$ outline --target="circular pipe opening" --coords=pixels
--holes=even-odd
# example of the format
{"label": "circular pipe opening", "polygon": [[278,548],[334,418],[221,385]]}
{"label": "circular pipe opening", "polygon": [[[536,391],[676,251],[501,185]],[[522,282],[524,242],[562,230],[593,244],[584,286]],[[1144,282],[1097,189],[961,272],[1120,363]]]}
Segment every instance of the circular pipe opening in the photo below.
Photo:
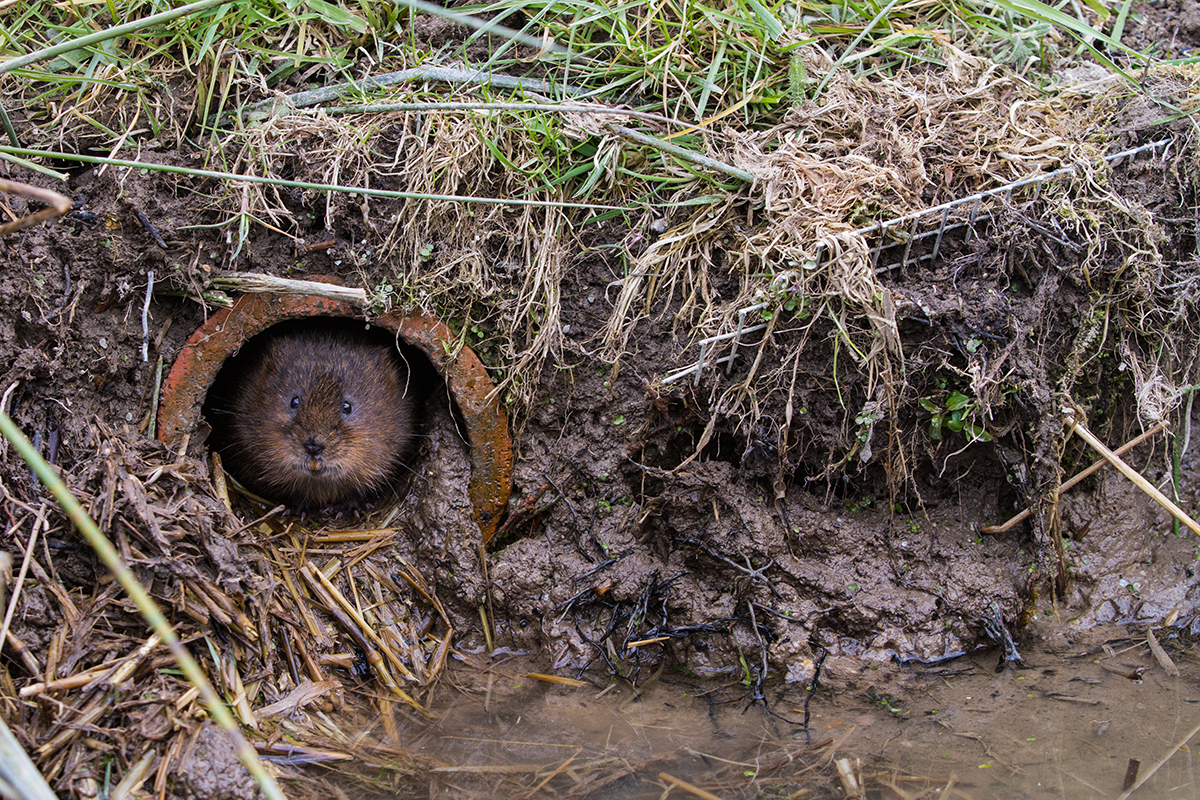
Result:
{"label": "circular pipe opening", "polygon": [[[468,491],[485,545],[493,536],[511,490],[512,450],[506,416],[492,393],[495,387],[482,364],[472,350],[459,344],[444,323],[432,315],[388,313],[369,320],[370,325],[389,331],[404,343],[420,351],[443,379],[460,413],[469,446],[472,469]],[[363,324],[359,310],[344,301],[315,296],[256,293],[239,296],[231,308],[218,310],[191,336],[177,358],[163,386],[157,422],[158,439],[178,448],[196,429],[209,391],[223,366],[253,337],[281,323],[317,317],[345,318]]]}

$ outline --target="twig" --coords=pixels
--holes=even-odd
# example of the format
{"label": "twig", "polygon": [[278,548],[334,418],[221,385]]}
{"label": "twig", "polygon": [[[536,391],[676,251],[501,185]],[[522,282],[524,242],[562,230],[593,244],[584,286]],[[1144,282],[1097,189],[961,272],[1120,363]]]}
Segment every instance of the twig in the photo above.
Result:
{"label": "twig", "polygon": [[526,673],[525,677],[543,682],[561,685],[573,688],[579,688],[589,685],[583,681],[575,679],[559,676],[541,673],[534,673]]}
{"label": "twig", "polygon": [[[1028,518],[1032,513],[1032,508],[1027,508],[999,526],[985,526],[980,529],[982,533],[991,535],[1006,532],[1016,525]],[[1098,460],[1062,484],[1057,491],[1060,495],[1074,486],[1104,466],[1108,462],[1103,458]],[[1167,423],[1163,422],[1123,445],[1113,452],[1119,457],[1167,427]]]}
{"label": "twig", "polygon": [[143,226],[155,241],[158,246],[163,250],[167,250],[168,246],[151,222],[139,209],[134,208],[133,212],[141,225]]}
{"label": "twig", "polygon": [[[9,582],[12,577],[11,569],[12,565],[12,557],[10,553],[6,551],[0,550],[0,606],[4,605]],[[5,639],[0,635],[0,649]]]}
{"label": "twig", "polygon": [[[5,391],[0,398],[0,413],[8,414],[9,403],[13,394],[21,381],[15,380]],[[0,460],[6,460],[8,449],[8,440],[4,439],[0,444]]]}
{"label": "twig", "polygon": [[659,779],[705,800],[721,800],[718,796],[714,794],[664,772],[658,774]]}
{"label": "twig", "polygon": [[214,276],[213,283],[222,288],[250,293],[267,293],[324,297],[330,299],[348,302],[360,307],[367,305],[366,290],[312,281],[281,278],[269,275],[237,272]]}
{"label": "twig", "polygon": [[73,208],[73,201],[56,192],[0,178],[0,192],[20,195],[46,204],[48,208],[10,222],[0,226],[0,236],[24,229],[43,222],[63,216]]}
{"label": "twig", "polygon": [[19,690],[19,696],[23,698],[51,692],[77,688],[88,685],[98,677],[102,677],[110,673],[115,665],[119,664],[122,659],[115,659],[92,668],[67,677],[56,679],[51,681],[34,683],[23,687]]}
{"label": "twig", "polygon": [[224,535],[228,538],[232,538],[245,531],[259,525],[274,516],[281,513],[286,510],[286,506],[282,505],[278,505],[270,510],[259,518],[253,520],[230,532]]}
{"label": "twig", "polygon": [[[466,70],[428,65],[369,77],[364,79],[300,92],[284,97],[267,99],[246,107],[242,112],[248,116],[266,114],[282,103],[285,107],[296,108],[310,107],[339,98],[348,94],[360,94],[376,89],[402,83],[420,81],[439,81],[447,83],[474,84],[488,85],[500,88],[551,94],[554,87],[539,80],[532,80],[474,70]],[[584,90],[568,86],[560,86],[565,95],[581,95]],[[218,125],[225,123],[233,114],[228,114],[219,121]]]}
{"label": "twig", "polygon": [[625,649],[630,650],[635,649],[639,647],[662,642],[668,641],[673,637],[667,636],[658,636],[641,640],[629,642],[625,644]]}
{"label": "twig", "polygon": [[316,682],[309,680],[304,680],[286,696],[267,706],[258,709],[257,713],[258,719],[267,719],[277,716],[282,716],[293,713],[334,692],[341,689],[341,683],[335,680]]}
{"label": "twig", "polygon": [[314,590],[321,596],[327,606],[327,611],[341,622],[348,632],[354,637],[381,679],[396,696],[413,707],[420,713],[428,717],[429,713],[395,682],[383,662],[386,658],[406,680],[417,682],[417,678],[379,635],[361,616],[356,608],[347,600],[322,571],[306,563],[299,572]]}
{"label": "twig", "polygon": [[754,568],[750,557],[744,553],[738,552],[746,562],[746,566],[742,566],[698,541],[691,539],[684,539],[683,541],[696,544],[711,556],[724,562],[733,568],[748,575],[752,579],[759,579],[770,589],[775,596],[780,596],[779,592],[770,580],[764,575],[765,571],[774,565],[774,558],[769,558],[767,563],[758,568]]}
{"label": "twig", "polygon": [[96,686],[116,687],[125,681],[130,677],[161,642],[161,638],[158,634],[154,634],[131,654],[120,660],[102,674],[95,675],[92,680],[83,685],[85,693]]}
{"label": "twig", "polygon": [[805,732],[806,744],[811,745],[810,716],[810,704],[819,686],[820,673],[829,651],[822,646],[820,656],[817,658],[814,669],[813,677],[806,696],[804,704],[804,716],[803,727]]}
{"label": "twig", "polygon": [[1170,657],[1157,640],[1152,630],[1148,629],[1146,633],[1148,646],[1160,665],[1169,676],[1178,677],[1180,673],[1178,668]]}
{"label": "twig", "polygon": [[525,796],[526,799],[530,798],[551,780],[565,769],[572,763],[582,750],[579,747],[574,754],[561,764],[527,794]]}
{"label": "twig", "polygon": [[1077,418],[1079,411],[1070,407],[1063,409],[1063,416],[1070,429],[1078,435],[1141,489],[1200,536],[1200,525],[1153,485],[1110,450],[1083,425]]}
{"label": "twig", "polygon": [[149,308],[154,286],[154,270],[150,269],[147,273],[147,285],[141,314],[142,334],[142,358],[144,363],[148,363],[149,341],[148,322]]}
{"label": "twig", "polygon": [[834,764],[840,781],[848,797],[858,800],[865,800],[866,796],[861,775],[861,763],[859,759],[841,758],[835,760]]}
{"label": "twig", "polygon": [[1125,776],[1121,790],[1129,790],[1137,781],[1140,765],[1140,760],[1131,758],[1127,761],[1127,767]]}
{"label": "twig", "polygon": [[45,526],[45,515],[46,507],[44,503],[39,508],[37,517],[34,521],[28,543],[19,572],[14,584],[11,598],[2,623],[0,627],[0,650],[2,650],[16,609],[19,603],[22,588],[32,560],[32,553],[37,541],[39,530]]}
{"label": "twig", "polygon": [[159,404],[161,399],[162,379],[162,374],[164,363],[163,357],[161,354],[157,356],[154,378],[154,390],[151,400],[151,404],[146,435],[148,439],[152,440],[156,438],[156,430]]}
{"label": "twig", "polygon": [[478,101],[474,102],[414,102],[350,104],[342,106],[329,106],[318,109],[303,109],[296,112],[305,115],[334,115],[364,113],[377,113],[401,111],[457,111],[494,110],[582,113],[625,116],[682,127],[691,131],[705,131],[700,126],[658,114],[608,106],[564,103],[498,102]]}
{"label": "twig", "polygon": [[151,769],[158,756],[158,751],[151,746],[143,755],[136,764],[132,766],[112,792],[109,800],[127,800],[135,795],[142,796],[140,789],[142,785],[148,777]]}
{"label": "twig", "polygon": [[1163,757],[1152,767],[1131,787],[1120,795],[1116,800],[1126,800],[1142,785],[1152,776],[1177,752],[1181,749],[1198,733],[1200,733],[1200,723],[1177,743],[1169,749]]}

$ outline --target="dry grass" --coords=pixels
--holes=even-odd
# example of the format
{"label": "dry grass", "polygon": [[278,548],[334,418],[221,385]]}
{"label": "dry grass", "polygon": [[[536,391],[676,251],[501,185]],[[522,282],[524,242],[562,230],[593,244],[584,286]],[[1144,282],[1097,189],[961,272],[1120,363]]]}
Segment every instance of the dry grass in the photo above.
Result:
{"label": "dry grass", "polygon": [[[117,547],[174,623],[175,630],[197,656],[246,731],[251,732],[261,754],[297,764],[370,757],[372,782],[387,774],[395,785],[429,769],[429,762],[398,745],[396,713],[425,716],[452,647],[454,628],[422,573],[391,551],[397,528],[324,534],[267,518],[247,527],[218,499],[201,462],[102,431],[97,442],[97,457],[79,473],[74,490],[103,529],[117,532]],[[34,553],[25,605],[48,615],[41,634],[52,642],[48,650],[19,647],[32,673],[56,676],[48,682],[5,687],[5,715],[48,780],[86,796],[104,777],[93,769],[95,741],[88,732],[100,729],[126,765],[145,759],[154,764],[159,788],[168,777],[194,782],[215,764],[198,768],[198,761],[227,757],[231,785],[238,785],[232,752],[196,750],[197,737],[208,737],[196,691],[170,669],[173,660],[130,612],[115,582],[93,593],[65,587],[59,574],[85,568],[86,561],[55,559]],[[11,523],[9,534],[28,525],[32,516],[47,520],[46,537],[62,535],[60,517],[6,495],[8,507],[24,509]],[[379,693],[353,693],[337,675],[369,670]],[[364,716],[375,718],[380,731],[345,728],[348,720]]]}
{"label": "dry grass", "polygon": [[[735,376],[706,368],[708,426],[695,448],[698,454],[718,425],[768,441],[779,455],[778,482],[808,457],[809,441],[823,442],[825,479],[860,470],[884,452],[894,487],[904,482],[924,445],[907,419],[916,400],[934,396],[934,377],[969,396],[971,430],[1004,431],[1014,417],[1006,399],[1015,391],[1074,394],[1094,383],[1093,360],[1117,347],[1129,363],[1142,419],[1157,422],[1178,406],[1194,360],[1196,336],[1169,337],[1167,350],[1145,351],[1157,332],[1189,324],[1162,306],[1162,238],[1142,207],[1112,190],[1103,157],[1130,93],[1114,81],[1047,93],[999,66],[944,43],[939,52],[944,65],[863,79],[835,70],[822,48],[804,45],[795,54],[808,74],[830,75],[820,100],[801,99],[771,127],[747,126],[732,118],[691,129],[646,122],[658,136],[755,177],[754,184],[720,188],[727,177],[632,144],[614,130],[624,119],[599,113],[475,110],[384,111],[333,116],[285,111],[225,136],[221,152],[236,153],[231,168],[321,183],[400,189],[417,195],[397,208],[344,194],[291,196],[259,186],[213,202],[244,230],[250,219],[293,231],[298,205],[333,229],[348,215],[359,218],[380,244],[351,250],[350,259],[379,306],[418,306],[444,316],[496,371],[498,388],[519,417],[537,397],[540,375],[564,359],[563,281],[579,258],[604,257],[615,273],[607,291],[612,309],[599,337],[570,347],[613,366],[642,357],[637,342],[649,332],[659,355],[659,377],[696,359],[696,341],[736,330],[741,308],[763,304],[752,321],[769,326],[744,349]],[[896,285],[872,263],[872,241],[856,230],[1044,172],[1078,164],[1101,164],[1043,188],[1035,220],[993,201],[985,210],[1016,225],[998,236],[1043,235],[1069,242],[1082,257],[1078,275],[1095,292],[1073,349],[1035,374],[1015,365],[1038,347],[961,360],[949,353],[908,363],[898,326]],[[796,383],[811,374],[813,346],[828,352],[829,366],[816,376],[845,412],[837,431],[805,421]],[[1171,66],[1145,75],[1146,89],[1161,107],[1187,103],[1196,76]],[[623,208],[624,242],[588,251],[606,223],[591,224],[603,208]],[[447,201],[447,195],[532,199],[549,205],[512,208]],[[400,85],[376,101],[419,103],[431,93]],[[1040,443],[1038,459],[1057,461],[1058,436]],[[491,99],[487,92],[464,87],[456,100]],[[1014,239],[1006,245],[1011,255],[1029,247]],[[578,201],[598,203],[594,212],[568,205]]]}

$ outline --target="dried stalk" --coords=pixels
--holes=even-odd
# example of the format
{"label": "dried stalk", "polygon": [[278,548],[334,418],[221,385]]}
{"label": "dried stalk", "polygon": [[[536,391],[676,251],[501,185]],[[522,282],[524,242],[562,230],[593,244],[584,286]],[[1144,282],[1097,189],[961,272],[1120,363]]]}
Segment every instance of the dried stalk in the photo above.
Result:
{"label": "dried stalk", "polygon": [[40,223],[58,218],[69,212],[74,205],[70,199],[54,191],[40,188],[17,182],[0,179],[0,192],[20,195],[47,204],[47,208],[0,226],[0,236],[28,228]]}
{"label": "dried stalk", "polygon": [[[1086,478],[1100,469],[1108,462],[1103,458],[1098,460],[1062,484],[1057,491],[1059,495],[1073,487]],[[990,535],[1004,533],[1029,517],[1032,513],[1032,508],[1027,508],[1016,515],[1001,525],[995,526],[985,526],[981,528],[981,532]],[[1167,427],[1167,423],[1163,422],[1123,445],[1113,453],[1118,456],[1123,455],[1135,447]]]}
{"label": "dried stalk", "polygon": [[249,273],[229,273],[213,278],[213,283],[225,289],[251,293],[267,293],[312,296],[347,302],[359,307],[365,306],[368,302],[365,290],[312,281],[280,278],[268,275]]}
{"label": "dried stalk", "polygon": [[1064,420],[1071,429],[1148,495],[1200,536],[1200,525],[1153,485],[1108,448],[1078,420],[1079,412],[1072,408],[1064,408],[1063,413]]}

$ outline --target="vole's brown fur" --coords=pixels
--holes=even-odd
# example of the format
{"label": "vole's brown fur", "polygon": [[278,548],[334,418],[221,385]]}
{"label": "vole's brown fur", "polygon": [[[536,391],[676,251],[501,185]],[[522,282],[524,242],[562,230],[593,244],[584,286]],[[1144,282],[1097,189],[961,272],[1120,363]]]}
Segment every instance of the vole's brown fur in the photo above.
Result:
{"label": "vole's brown fur", "polygon": [[297,510],[326,507],[366,500],[378,494],[395,475],[412,440],[414,408],[409,396],[407,369],[387,346],[347,332],[299,331],[272,337],[240,377],[232,395],[229,445],[224,450],[226,461],[234,475],[254,491]]}

